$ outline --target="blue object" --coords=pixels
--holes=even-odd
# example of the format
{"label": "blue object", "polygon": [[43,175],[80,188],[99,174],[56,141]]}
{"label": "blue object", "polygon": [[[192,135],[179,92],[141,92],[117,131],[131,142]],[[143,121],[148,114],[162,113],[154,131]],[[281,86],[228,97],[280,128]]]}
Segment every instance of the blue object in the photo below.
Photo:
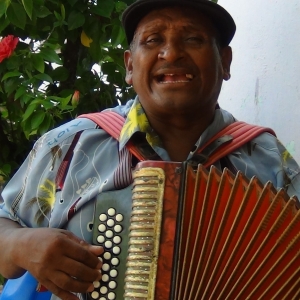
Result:
{"label": "blue object", "polygon": [[38,284],[37,280],[27,271],[24,275],[16,279],[9,279],[5,284],[2,292],[0,295],[0,300],[50,300],[52,294],[49,291],[41,292],[36,291]]}

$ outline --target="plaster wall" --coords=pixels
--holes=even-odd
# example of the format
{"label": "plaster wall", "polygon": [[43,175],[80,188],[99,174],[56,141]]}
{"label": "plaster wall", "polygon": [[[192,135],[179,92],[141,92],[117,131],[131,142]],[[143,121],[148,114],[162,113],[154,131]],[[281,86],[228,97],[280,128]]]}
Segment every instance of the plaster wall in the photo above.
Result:
{"label": "plaster wall", "polygon": [[296,160],[300,164],[300,0],[294,0],[219,0],[218,3],[231,13],[237,25],[237,32],[231,44],[233,51],[233,60],[231,70],[231,78],[228,82],[224,82],[219,100],[220,106],[234,114],[236,118],[251,123],[273,128],[281,142],[285,145]]}

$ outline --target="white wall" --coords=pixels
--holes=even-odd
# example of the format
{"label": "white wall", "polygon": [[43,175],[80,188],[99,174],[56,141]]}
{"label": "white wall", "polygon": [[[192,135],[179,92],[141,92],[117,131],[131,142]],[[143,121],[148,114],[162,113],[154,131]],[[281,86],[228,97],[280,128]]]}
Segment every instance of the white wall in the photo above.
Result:
{"label": "white wall", "polygon": [[239,119],[255,124],[271,127],[276,131],[278,137],[300,164],[300,0],[219,0],[218,3],[226,9],[233,17],[237,26],[237,32],[231,44],[233,51],[233,61],[231,71],[231,79],[224,83],[219,101],[220,105],[231,112]]}

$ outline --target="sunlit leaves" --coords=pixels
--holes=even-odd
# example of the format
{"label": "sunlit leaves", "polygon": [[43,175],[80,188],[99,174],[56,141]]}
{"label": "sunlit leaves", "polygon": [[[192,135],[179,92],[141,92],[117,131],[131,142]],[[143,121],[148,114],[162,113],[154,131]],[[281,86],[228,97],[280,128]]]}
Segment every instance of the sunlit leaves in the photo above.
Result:
{"label": "sunlit leaves", "polygon": [[40,54],[43,58],[44,60],[49,62],[54,63],[61,65],[62,63],[61,59],[57,53],[56,54],[55,50],[48,48],[42,48]]}
{"label": "sunlit leaves", "polygon": [[[124,102],[133,96],[133,90],[128,88],[124,80],[125,72],[123,60],[123,51],[127,46],[124,31],[121,26],[120,17],[125,8],[135,0],[95,0],[91,1],[79,0],[0,0],[0,38],[11,34],[19,37],[20,41],[12,55],[0,64],[0,136],[5,136],[8,140],[1,142],[0,161],[0,175],[9,176],[7,164],[13,169],[23,160],[34,140],[39,136],[55,126],[73,118],[82,113],[101,110],[109,106],[115,106],[119,101]],[[72,96],[76,91],[80,96],[77,100],[72,102]],[[11,145],[16,145],[17,152],[4,150],[10,149]]]}

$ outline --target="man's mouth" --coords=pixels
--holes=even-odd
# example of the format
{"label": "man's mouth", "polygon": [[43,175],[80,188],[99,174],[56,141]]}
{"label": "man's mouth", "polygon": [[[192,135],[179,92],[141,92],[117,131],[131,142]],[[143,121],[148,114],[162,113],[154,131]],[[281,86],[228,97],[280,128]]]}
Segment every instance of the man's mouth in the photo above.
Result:
{"label": "man's mouth", "polygon": [[171,74],[163,74],[158,76],[157,78],[159,83],[186,83],[191,81],[195,77],[191,74],[175,74],[169,73]]}

